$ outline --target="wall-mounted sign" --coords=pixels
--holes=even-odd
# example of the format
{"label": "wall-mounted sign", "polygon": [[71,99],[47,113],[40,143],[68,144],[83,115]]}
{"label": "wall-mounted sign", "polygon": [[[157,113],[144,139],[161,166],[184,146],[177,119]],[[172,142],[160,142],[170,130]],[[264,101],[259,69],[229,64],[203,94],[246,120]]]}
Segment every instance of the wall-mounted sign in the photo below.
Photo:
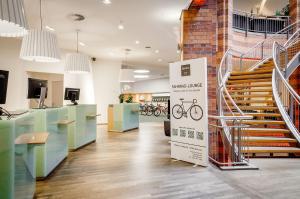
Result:
{"label": "wall-mounted sign", "polygon": [[170,94],[171,106],[171,157],[180,160],[193,163],[198,165],[207,166],[208,164],[208,123],[207,94],[207,62],[206,58],[201,58],[199,59],[189,60],[170,64],[170,73],[171,95]]}

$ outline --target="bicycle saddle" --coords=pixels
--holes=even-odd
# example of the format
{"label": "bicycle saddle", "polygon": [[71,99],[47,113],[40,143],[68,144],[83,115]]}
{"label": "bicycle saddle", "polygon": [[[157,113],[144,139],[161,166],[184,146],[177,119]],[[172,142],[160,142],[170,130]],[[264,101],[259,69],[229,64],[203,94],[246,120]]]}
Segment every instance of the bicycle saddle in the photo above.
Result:
{"label": "bicycle saddle", "polygon": [[179,100],[183,101],[184,99],[185,98],[180,98]]}

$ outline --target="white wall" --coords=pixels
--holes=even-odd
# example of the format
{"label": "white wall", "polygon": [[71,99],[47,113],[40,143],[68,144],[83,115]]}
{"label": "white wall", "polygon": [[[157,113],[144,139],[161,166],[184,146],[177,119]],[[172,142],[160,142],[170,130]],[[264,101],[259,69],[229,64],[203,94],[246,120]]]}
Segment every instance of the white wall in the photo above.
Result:
{"label": "white wall", "polygon": [[169,78],[163,78],[161,79],[147,80],[135,82],[133,85],[132,90],[132,92],[143,93],[151,93],[166,92],[170,92],[170,89]]}
{"label": "white wall", "polygon": [[64,86],[69,87],[80,88],[81,91],[79,103],[84,104],[92,104],[96,103],[98,107],[99,113],[103,115],[99,121],[105,123],[107,120],[106,116],[107,112],[107,104],[118,102],[117,98],[120,92],[119,79],[119,70],[121,67],[121,63],[117,62],[104,62],[98,61],[93,63],[93,73],[80,75],[70,74],[64,73],[64,59],[66,51],[62,51],[62,61],[58,63],[40,63],[23,61],[19,59],[19,54],[21,43],[21,39],[5,38],[0,38],[0,70],[6,70],[10,71],[9,77],[7,98],[6,103],[3,107],[9,110],[26,109],[28,108],[27,92],[27,75],[26,71],[64,74]]}
{"label": "white wall", "polygon": [[100,123],[107,123],[107,108],[109,104],[119,103],[118,97],[120,93],[119,73],[121,68],[121,61],[105,61],[101,60],[95,62],[93,69],[94,86],[96,103],[98,104],[98,110],[101,115],[100,119]]}

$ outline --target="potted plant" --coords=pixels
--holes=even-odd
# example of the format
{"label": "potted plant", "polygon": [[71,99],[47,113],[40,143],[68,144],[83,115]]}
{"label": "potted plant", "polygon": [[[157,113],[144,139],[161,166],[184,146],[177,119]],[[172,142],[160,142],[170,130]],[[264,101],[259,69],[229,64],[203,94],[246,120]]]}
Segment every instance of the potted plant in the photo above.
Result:
{"label": "potted plant", "polygon": [[121,103],[125,102],[124,101],[124,94],[120,94],[119,97],[120,104]]}
{"label": "potted plant", "polygon": [[127,101],[126,99],[126,103],[132,103],[133,101],[133,96],[131,95],[129,95]]}

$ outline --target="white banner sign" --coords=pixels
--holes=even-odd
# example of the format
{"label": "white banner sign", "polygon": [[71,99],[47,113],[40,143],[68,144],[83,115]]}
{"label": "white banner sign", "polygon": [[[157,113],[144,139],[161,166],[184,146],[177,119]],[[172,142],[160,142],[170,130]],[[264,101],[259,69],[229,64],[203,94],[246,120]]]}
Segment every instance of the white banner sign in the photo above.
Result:
{"label": "white banner sign", "polygon": [[170,64],[170,81],[171,87],[170,106],[171,114],[170,112],[171,122],[171,157],[180,160],[204,166],[208,166],[208,133],[207,86],[207,58],[201,58],[199,59],[189,60]]}

